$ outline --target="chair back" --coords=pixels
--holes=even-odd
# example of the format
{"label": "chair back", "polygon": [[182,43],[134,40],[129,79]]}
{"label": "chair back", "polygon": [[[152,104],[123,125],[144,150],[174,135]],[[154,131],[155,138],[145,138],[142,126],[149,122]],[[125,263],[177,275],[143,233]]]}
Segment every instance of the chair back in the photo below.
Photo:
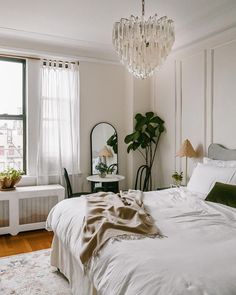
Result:
{"label": "chair back", "polygon": [[111,174],[118,174],[118,165],[116,164],[111,164],[108,168],[109,172],[111,170],[114,172],[116,172]]}
{"label": "chair back", "polygon": [[65,167],[64,170],[64,175],[66,183],[68,198],[70,198],[72,194],[72,189],[68,174],[67,170],[66,169]]}
{"label": "chair back", "polygon": [[135,186],[135,190],[139,190],[146,191],[148,190],[148,173],[150,173],[150,168],[146,165],[141,165],[138,170],[136,175]]}

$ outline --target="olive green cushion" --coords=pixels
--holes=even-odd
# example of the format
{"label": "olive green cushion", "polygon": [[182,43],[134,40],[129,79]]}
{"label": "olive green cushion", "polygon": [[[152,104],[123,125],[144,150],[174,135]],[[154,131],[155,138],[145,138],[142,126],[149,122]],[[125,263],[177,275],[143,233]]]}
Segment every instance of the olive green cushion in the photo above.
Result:
{"label": "olive green cushion", "polygon": [[207,196],[205,200],[217,203],[219,203],[232,207],[236,208],[236,185],[227,184],[218,182],[216,182],[214,186]]}

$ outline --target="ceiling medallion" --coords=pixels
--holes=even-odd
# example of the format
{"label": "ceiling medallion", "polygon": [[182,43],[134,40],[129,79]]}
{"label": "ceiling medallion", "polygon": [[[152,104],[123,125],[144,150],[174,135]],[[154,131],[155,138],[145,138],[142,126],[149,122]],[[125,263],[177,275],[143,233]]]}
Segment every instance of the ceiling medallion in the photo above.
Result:
{"label": "ceiling medallion", "polygon": [[127,68],[129,72],[133,74],[137,78],[144,79],[152,75],[155,69],[162,64],[170,52],[175,40],[174,21],[165,16],[158,19],[157,14],[145,20],[144,16],[145,12],[145,0],[142,0],[142,17],[136,17],[132,15],[128,18],[123,18],[118,22],[115,23],[113,27],[113,45],[121,61]]}

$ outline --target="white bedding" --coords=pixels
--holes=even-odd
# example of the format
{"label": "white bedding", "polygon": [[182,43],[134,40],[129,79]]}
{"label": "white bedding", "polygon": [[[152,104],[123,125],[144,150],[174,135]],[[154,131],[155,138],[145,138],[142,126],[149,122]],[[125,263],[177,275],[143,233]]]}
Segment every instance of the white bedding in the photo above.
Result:
{"label": "white bedding", "polygon": [[[184,189],[171,189],[163,191],[144,193],[144,204],[149,211],[165,238],[135,240],[111,241],[106,244],[91,264],[89,275],[98,293],[102,295],[136,295],[140,294],[155,295],[236,295],[236,209],[204,201],[202,196],[191,193]],[[55,206],[50,213],[47,222],[47,227],[53,230],[62,243],[69,249],[72,255],[79,263],[80,229],[85,211],[85,197],[63,200]],[[88,294],[84,289],[84,295]]]}

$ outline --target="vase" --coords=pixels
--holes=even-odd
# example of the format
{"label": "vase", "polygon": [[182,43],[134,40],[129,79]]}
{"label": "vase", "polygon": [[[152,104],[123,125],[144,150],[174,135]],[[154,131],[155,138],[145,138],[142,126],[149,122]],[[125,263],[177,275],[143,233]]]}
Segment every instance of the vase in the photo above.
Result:
{"label": "vase", "polygon": [[15,185],[21,180],[21,176],[17,176],[19,177],[13,179],[9,177],[5,177],[1,179],[0,180],[0,190],[3,191],[13,190],[15,189]]}
{"label": "vase", "polygon": [[106,173],[104,172],[105,173],[101,173],[98,175],[102,178],[105,178],[106,177]]}
{"label": "vase", "polygon": [[183,181],[178,180],[174,180],[174,186],[179,187],[181,186],[181,182]]}

